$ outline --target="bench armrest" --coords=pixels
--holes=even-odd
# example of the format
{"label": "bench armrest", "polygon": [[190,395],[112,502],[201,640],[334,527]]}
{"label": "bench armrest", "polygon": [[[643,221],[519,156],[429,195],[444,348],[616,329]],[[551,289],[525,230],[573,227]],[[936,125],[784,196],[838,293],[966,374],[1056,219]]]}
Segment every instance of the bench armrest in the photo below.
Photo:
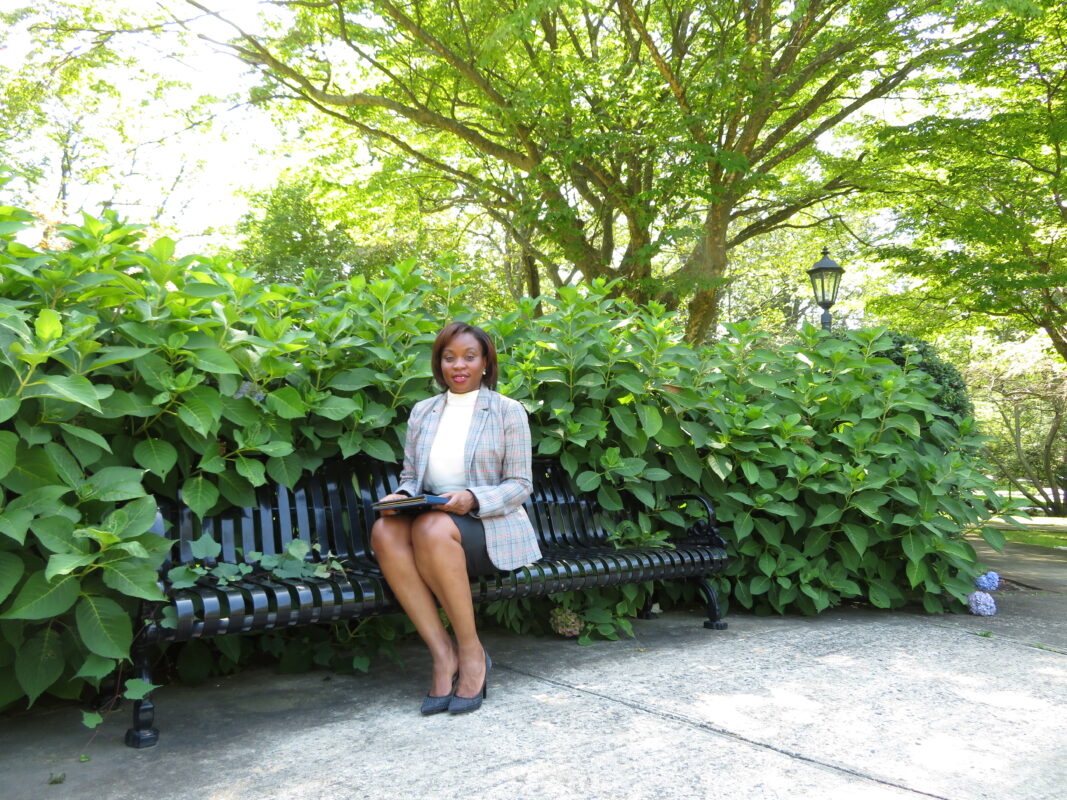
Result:
{"label": "bench armrest", "polygon": [[700,503],[704,508],[707,514],[706,520],[697,520],[686,531],[685,538],[706,543],[725,548],[728,543],[719,535],[716,523],[716,517],[713,504],[709,498],[701,494],[689,493],[668,496],[669,501],[695,501]]}

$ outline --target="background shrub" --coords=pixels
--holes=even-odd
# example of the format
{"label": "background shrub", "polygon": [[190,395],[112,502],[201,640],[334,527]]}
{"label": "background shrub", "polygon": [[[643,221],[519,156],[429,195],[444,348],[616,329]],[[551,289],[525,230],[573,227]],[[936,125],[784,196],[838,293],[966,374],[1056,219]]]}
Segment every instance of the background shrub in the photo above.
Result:
{"label": "background shrub", "polygon": [[886,352],[886,356],[902,368],[918,368],[929,374],[939,388],[938,394],[931,398],[936,405],[945,410],[962,417],[974,416],[974,408],[964,378],[952,363],[942,358],[933,344],[913,336],[896,331],[888,331],[893,347]]}
{"label": "background shrub", "polygon": [[[436,290],[412,261],[396,265],[379,281],[358,277],[328,285],[266,285],[223,259],[174,256],[174,243],[163,238],[142,250],[138,230],[109,213],[62,230],[67,249],[41,252],[13,240],[31,218],[25,211],[0,209],[0,688],[0,705],[44,693],[73,698],[111,673],[127,658],[142,603],[162,599],[155,575],[169,545],[151,533],[156,495],[181,496],[198,515],[252,502],[254,488],[270,480],[291,485],[327,458],[364,453],[387,461],[399,458],[409,408],[431,392],[428,345],[444,320],[470,318],[452,281],[440,280]],[[501,348],[502,391],[527,405],[538,455],[558,456],[582,490],[595,492],[607,512],[623,512],[614,533],[621,542],[657,542],[690,522],[666,497],[700,487],[716,501],[737,556],[723,585],[742,606],[762,611],[814,613],[849,598],[889,608],[918,600],[930,611],[961,608],[975,568],[974,552],[958,533],[984,519],[999,502],[977,467],[973,424],[934,403],[939,387],[912,359],[899,366],[883,354],[893,346],[883,331],[854,331],[843,342],[807,328],[797,343],[776,349],[744,325],[714,347],[697,351],[682,344],[675,318],[658,305],[638,307],[599,283],[540,300],[547,313],[536,317],[534,299],[488,323]],[[230,669],[256,652],[277,655],[286,668],[318,664],[362,670],[405,626],[392,622],[289,634],[305,657],[290,656],[280,634],[187,645],[175,661],[190,678]],[[582,615],[588,635],[616,635],[653,588],[645,585],[552,598]],[[488,610],[517,629],[545,610],[503,603]]]}

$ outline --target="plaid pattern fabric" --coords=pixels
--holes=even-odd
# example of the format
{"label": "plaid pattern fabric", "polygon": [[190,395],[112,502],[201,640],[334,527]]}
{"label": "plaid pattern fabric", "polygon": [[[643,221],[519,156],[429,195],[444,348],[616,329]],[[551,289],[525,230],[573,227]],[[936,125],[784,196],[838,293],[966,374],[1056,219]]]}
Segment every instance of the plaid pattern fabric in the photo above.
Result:
{"label": "plaid pattern fabric", "polygon": [[[541,555],[535,532],[522,505],[532,492],[532,463],[531,442],[527,413],[520,403],[484,387],[480,391],[465,447],[465,463],[467,487],[477,498],[479,506],[477,513],[483,523],[488,553],[494,565],[503,570],[514,569],[537,560]],[[412,495],[421,493],[432,444],[436,435],[446,397],[444,393],[422,401],[413,408],[408,423],[403,464],[398,489]]]}

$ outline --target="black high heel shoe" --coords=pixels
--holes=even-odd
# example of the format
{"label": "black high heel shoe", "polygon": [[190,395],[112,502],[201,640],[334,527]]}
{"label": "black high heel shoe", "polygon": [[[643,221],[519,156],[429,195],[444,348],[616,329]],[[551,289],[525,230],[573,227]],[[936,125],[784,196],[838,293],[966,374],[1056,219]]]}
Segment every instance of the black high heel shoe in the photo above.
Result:
{"label": "black high heel shoe", "polygon": [[450,703],[453,698],[456,685],[458,681],[458,672],[453,676],[452,686],[452,690],[449,694],[441,696],[434,696],[427,694],[422,703],[421,709],[421,714],[426,715],[431,715],[441,713],[450,710]]}
{"label": "black high heel shoe", "polygon": [[487,697],[487,684],[488,676],[492,666],[491,658],[485,649],[486,673],[482,688],[480,693],[472,697],[464,697],[453,694],[450,702],[448,705],[448,711],[452,714],[458,714],[472,712],[480,708],[484,699]]}

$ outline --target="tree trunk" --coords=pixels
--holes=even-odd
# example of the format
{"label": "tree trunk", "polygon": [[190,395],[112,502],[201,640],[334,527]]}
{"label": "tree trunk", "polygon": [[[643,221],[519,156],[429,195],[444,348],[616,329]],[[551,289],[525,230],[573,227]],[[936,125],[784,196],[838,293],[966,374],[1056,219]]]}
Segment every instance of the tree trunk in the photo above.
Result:
{"label": "tree trunk", "polygon": [[728,261],[727,238],[729,207],[719,206],[709,210],[705,223],[705,235],[699,244],[695,247],[682,271],[682,289],[692,288],[694,293],[689,303],[685,339],[691,345],[701,345],[714,335],[720,317],[722,291]]}
{"label": "tree trunk", "polygon": [[[541,288],[540,279],[537,261],[534,256],[523,250],[521,257],[529,293],[528,296],[532,298],[539,298],[541,294]],[[541,316],[543,313],[542,304],[538,301],[535,311],[536,316]]]}
{"label": "tree trunk", "polygon": [[1067,337],[1064,330],[1060,327],[1050,323],[1043,326],[1050,338],[1056,351],[1067,364]]}

